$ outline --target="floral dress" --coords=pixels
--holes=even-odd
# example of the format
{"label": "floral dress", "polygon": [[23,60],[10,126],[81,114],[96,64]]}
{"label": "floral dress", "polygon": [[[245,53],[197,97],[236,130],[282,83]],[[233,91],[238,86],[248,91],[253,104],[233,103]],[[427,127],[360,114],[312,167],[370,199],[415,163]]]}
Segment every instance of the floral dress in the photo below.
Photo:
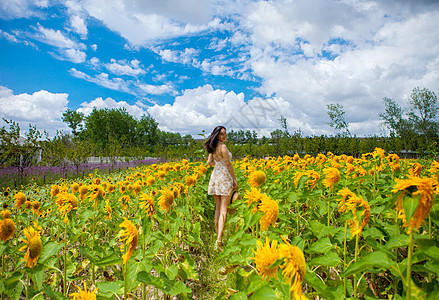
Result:
{"label": "floral dress", "polygon": [[[233,179],[228,170],[224,158],[222,158],[218,161],[215,160],[215,165],[210,178],[208,189],[208,195],[219,195],[226,196],[230,195],[232,189],[233,183]],[[230,158],[232,156],[229,150]]]}

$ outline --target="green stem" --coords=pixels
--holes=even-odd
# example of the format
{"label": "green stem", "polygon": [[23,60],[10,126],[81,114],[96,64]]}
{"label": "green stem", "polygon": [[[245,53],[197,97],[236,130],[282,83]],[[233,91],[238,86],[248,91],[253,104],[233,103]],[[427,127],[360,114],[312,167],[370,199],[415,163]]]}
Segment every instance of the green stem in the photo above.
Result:
{"label": "green stem", "polygon": [[[145,261],[146,253],[145,233],[144,227],[145,229],[146,227],[146,226],[142,221],[142,225],[143,243],[142,247],[143,257],[143,261]],[[146,298],[146,285],[147,284],[143,283],[142,295],[142,299],[145,300]]]}
{"label": "green stem", "polygon": [[330,226],[330,203],[328,200],[328,213],[327,222],[327,226]]}
{"label": "green stem", "polygon": [[[344,240],[344,247],[343,251],[344,259],[344,266],[343,270],[345,273],[347,266],[347,231],[348,225],[346,220],[345,222]],[[344,299],[346,299],[347,295],[347,279],[346,276],[343,280],[344,290]]]}
{"label": "green stem", "polygon": [[65,226],[64,237],[65,241],[64,254],[64,266],[63,273],[64,271],[63,289],[64,294],[67,298],[67,224],[69,223],[66,223]]}
{"label": "green stem", "polygon": [[[359,246],[359,234],[357,234],[356,237],[355,255],[354,261],[355,261],[356,263],[358,254]],[[358,285],[356,281],[356,274],[353,275],[354,281],[354,297],[357,297],[357,289]]]}
{"label": "green stem", "polygon": [[[92,221],[92,241],[91,248],[92,252],[94,252],[94,248],[95,232],[95,215],[93,211],[92,216],[93,216]],[[91,261],[92,275],[92,282],[96,287],[95,278],[95,274],[94,265]]]}
{"label": "green stem", "polygon": [[[428,231],[429,239],[432,240],[432,233],[431,224],[432,226],[431,222],[431,218],[429,214],[428,218],[429,220],[429,227]],[[430,271],[428,275],[429,282],[433,281],[432,280],[432,275]]]}
{"label": "green stem", "polygon": [[127,270],[128,260],[127,262],[124,266],[124,298],[125,300],[128,299],[127,296]]}
{"label": "green stem", "polygon": [[407,269],[407,276],[406,285],[407,287],[406,292],[407,296],[407,300],[411,300],[411,268],[413,249],[413,229],[410,234],[409,248],[408,250]]}

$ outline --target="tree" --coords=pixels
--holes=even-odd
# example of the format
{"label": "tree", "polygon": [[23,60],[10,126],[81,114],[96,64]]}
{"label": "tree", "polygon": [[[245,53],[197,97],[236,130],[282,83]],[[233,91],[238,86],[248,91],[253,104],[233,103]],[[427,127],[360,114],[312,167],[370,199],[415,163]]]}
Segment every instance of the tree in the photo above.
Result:
{"label": "tree", "polygon": [[137,120],[127,112],[125,108],[113,109],[98,109],[94,106],[92,113],[85,118],[85,123],[84,138],[90,138],[102,151],[106,148],[109,141],[110,137],[117,140],[125,139],[126,144],[121,146],[126,146],[128,147],[135,144],[136,136],[135,137]]}
{"label": "tree", "polygon": [[349,124],[345,121],[344,117],[345,113],[341,104],[337,103],[338,104],[328,104],[327,107],[328,111],[327,112],[331,120],[331,122],[327,124],[335,129],[340,131],[342,136],[347,136],[351,137],[351,134],[349,130]]}
{"label": "tree", "polygon": [[156,144],[159,136],[158,124],[152,116],[148,115],[143,115],[137,124],[136,129],[136,134],[137,138],[136,141],[139,147],[144,147],[151,147],[150,148]]}
{"label": "tree", "polygon": [[426,88],[421,89],[417,87],[413,89],[410,99],[410,104],[411,106],[409,114],[409,118],[418,132],[424,136],[427,143],[429,139],[437,136],[439,126],[438,119],[439,107],[437,101],[437,97],[435,93],[431,91]]}
{"label": "tree", "polygon": [[63,113],[62,120],[65,123],[67,123],[68,127],[72,129],[72,133],[75,137],[78,133],[77,128],[79,127],[80,132],[83,128],[84,114],[81,112],[74,111],[70,109],[68,109]]}

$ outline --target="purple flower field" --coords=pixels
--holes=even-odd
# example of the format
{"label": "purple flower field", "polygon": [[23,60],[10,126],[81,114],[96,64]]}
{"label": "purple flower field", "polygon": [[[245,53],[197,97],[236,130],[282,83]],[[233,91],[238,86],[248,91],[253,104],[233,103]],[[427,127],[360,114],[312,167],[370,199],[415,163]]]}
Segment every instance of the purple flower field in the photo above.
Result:
{"label": "purple flower field", "polygon": [[92,163],[82,164],[78,166],[71,164],[60,166],[32,166],[19,169],[19,168],[12,166],[0,168],[0,187],[20,188],[20,186],[33,182],[40,184],[45,184],[53,182],[61,178],[83,177],[97,170],[101,173],[125,170],[131,168],[141,165],[145,165],[166,162],[166,160],[161,158],[149,158],[141,160],[135,160],[127,162],[103,163]]}

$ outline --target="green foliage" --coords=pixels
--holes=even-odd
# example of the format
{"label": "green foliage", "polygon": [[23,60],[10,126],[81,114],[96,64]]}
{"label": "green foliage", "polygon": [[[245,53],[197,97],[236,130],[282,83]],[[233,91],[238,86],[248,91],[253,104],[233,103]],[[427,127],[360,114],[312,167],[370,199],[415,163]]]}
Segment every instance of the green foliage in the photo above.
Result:
{"label": "green foliage", "polygon": [[345,120],[345,112],[342,105],[338,103],[336,104],[328,104],[327,107],[327,111],[329,118],[330,116],[331,121],[329,125],[337,130],[339,130],[341,135],[344,136],[351,136],[349,129],[349,125]]}

